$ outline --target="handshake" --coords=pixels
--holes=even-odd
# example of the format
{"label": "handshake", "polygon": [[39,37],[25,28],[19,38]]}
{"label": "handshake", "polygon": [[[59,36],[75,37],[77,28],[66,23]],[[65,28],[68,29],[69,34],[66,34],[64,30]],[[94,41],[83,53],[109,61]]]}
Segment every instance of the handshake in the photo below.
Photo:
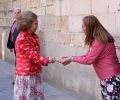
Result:
{"label": "handshake", "polygon": [[66,65],[72,62],[72,57],[68,56],[61,56],[63,57],[59,57],[53,58],[49,57],[49,63],[53,63],[58,62],[64,65]]}

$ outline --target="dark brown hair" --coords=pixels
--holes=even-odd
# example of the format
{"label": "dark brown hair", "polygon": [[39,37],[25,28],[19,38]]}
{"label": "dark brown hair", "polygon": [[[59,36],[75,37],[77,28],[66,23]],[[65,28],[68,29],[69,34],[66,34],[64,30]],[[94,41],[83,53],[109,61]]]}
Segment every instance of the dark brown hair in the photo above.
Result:
{"label": "dark brown hair", "polygon": [[17,29],[20,31],[26,31],[31,28],[31,26],[34,20],[35,21],[37,19],[37,15],[30,11],[25,11],[27,12],[23,12],[18,16],[17,23]]}
{"label": "dark brown hair", "polygon": [[114,39],[111,35],[103,26],[95,16],[91,15],[90,15],[88,16],[87,16],[83,18],[83,22],[86,28],[86,31],[85,36],[86,34],[85,41],[85,45],[91,46],[94,39],[98,39],[97,40],[102,42],[105,43],[110,43],[114,42]]}

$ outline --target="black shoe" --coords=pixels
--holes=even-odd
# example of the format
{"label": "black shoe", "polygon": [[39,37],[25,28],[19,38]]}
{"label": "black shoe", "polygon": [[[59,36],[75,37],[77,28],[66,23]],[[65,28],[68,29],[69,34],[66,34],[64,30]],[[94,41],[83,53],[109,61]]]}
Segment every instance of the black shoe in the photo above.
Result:
{"label": "black shoe", "polygon": [[16,84],[14,83],[16,82],[12,82],[12,85]]}

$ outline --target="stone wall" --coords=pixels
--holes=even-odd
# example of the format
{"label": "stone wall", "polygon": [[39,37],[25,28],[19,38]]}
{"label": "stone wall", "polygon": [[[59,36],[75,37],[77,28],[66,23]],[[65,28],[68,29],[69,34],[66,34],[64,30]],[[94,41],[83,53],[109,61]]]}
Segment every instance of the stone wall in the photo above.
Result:
{"label": "stone wall", "polygon": [[[0,35],[0,58],[2,58],[2,33]],[[3,30],[0,30],[1,33],[2,31]]]}
{"label": "stone wall", "polygon": [[[0,45],[0,48],[3,47],[0,51],[0,57],[3,56],[3,58],[7,61],[14,63],[14,54],[9,51],[6,47],[7,40],[10,27],[10,26],[14,19],[13,12],[13,8],[18,7],[22,9],[22,11],[29,10],[33,11],[34,12],[38,15],[39,23],[39,27],[37,31],[38,36],[40,37],[41,49],[41,53],[42,55],[54,57],[64,55],[79,55],[84,54],[87,49],[84,45],[83,41],[84,37],[81,27],[82,18],[87,15],[92,14],[93,14],[98,17],[100,21],[111,34],[115,37],[117,53],[120,59],[120,0],[0,0],[0,30],[3,34],[0,34],[0,44],[2,42],[1,35],[4,37],[3,41],[3,45],[4,46]],[[72,64],[65,66],[60,65],[62,64],[54,63],[56,64],[51,64],[47,67],[49,68],[44,67],[43,74],[44,80],[62,90],[69,93],[70,94],[78,97],[78,100],[101,100],[99,82],[99,80],[96,75],[92,67],[92,66],[83,65],[74,63],[70,63]]]}

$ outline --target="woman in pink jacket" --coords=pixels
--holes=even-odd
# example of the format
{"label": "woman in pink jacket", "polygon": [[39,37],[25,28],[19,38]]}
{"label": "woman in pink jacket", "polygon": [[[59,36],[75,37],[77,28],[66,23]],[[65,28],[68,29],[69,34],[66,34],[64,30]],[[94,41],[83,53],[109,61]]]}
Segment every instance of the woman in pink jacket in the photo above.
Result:
{"label": "woman in pink jacket", "polygon": [[59,62],[65,65],[71,62],[76,62],[82,64],[92,64],[97,74],[101,81],[100,81],[102,89],[102,92],[101,90],[103,100],[120,100],[120,64],[118,60],[118,58],[116,54],[116,48],[115,50],[114,40],[112,36],[110,34],[102,25],[96,17],[92,15],[91,15],[83,18],[83,23],[82,27],[83,31],[84,32],[86,37],[85,38],[85,45],[89,46],[89,48],[88,52],[84,55],[81,56],[63,57],[59,59]]}

